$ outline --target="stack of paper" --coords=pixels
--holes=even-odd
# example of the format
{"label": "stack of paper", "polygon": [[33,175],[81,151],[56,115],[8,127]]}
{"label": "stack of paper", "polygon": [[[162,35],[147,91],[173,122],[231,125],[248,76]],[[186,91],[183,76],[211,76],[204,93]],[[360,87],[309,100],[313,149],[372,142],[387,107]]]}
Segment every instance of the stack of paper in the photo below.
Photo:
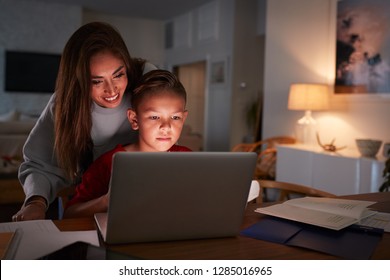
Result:
{"label": "stack of paper", "polygon": [[29,221],[6,223],[0,223],[0,232],[15,232],[17,238],[12,238],[12,242],[8,247],[5,257],[5,259],[15,259],[28,260],[37,259],[64,247],[78,241],[83,241],[99,247],[99,242],[96,230],[90,231],[71,231],[61,232],[51,220],[36,220],[34,221]]}
{"label": "stack of paper", "polygon": [[371,201],[364,201],[330,198],[304,197],[304,198],[291,199],[283,203],[256,209],[256,212],[269,215],[309,224],[327,228],[335,230],[339,230],[346,227],[359,222],[363,219],[375,214],[376,212],[368,209],[367,207],[375,203]]}

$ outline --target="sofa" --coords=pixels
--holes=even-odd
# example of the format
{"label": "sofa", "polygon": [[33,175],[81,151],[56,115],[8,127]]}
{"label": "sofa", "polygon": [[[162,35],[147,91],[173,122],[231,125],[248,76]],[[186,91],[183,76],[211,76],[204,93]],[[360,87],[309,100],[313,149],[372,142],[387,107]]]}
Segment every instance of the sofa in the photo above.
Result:
{"label": "sofa", "polygon": [[15,111],[12,111],[8,113],[0,116],[0,173],[11,173],[16,171],[22,159],[22,152],[23,146],[31,130],[34,126],[36,122],[36,118],[34,118],[20,114]]}
{"label": "sofa", "polygon": [[12,121],[8,122],[0,122],[0,155],[16,156],[21,155],[22,147],[35,123],[34,121]]}

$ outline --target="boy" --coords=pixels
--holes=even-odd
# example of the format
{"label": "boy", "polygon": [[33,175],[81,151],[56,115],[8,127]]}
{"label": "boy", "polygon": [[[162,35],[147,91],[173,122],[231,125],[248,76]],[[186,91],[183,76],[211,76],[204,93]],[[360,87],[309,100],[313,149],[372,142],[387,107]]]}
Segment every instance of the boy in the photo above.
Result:
{"label": "boy", "polygon": [[176,76],[168,71],[162,70],[153,70],[146,74],[141,81],[140,85],[135,89],[131,99],[132,108],[128,109],[127,116],[132,128],[139,131],[138,142],[124,146],[120,144],[114,149],[103,155],[94,162],[83,175],[81,183],[76,186],[76,191],[75,195],[69,202],[66,207],[64,214],[64,218],[87,216],[91,216],[95,213],[102,212],[106,212],[108,208],[109,194],[108,190],[111,173],[112,158],[115,153],[120,151],[137,152],[168,152],[191,151],[189,148],[183,146],[175,145],[180,136],[188,112],[185,108],[186,102],[186,93],[184,88]]}

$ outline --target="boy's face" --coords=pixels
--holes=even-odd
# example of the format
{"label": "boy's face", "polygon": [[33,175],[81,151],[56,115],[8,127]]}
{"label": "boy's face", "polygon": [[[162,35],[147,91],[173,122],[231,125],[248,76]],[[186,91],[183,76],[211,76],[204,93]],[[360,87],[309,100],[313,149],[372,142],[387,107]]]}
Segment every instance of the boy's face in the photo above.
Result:
{"label": "boy's face", "polygon": [[157,152],[164,152],[170,149],[179,139],[182,129],[184,123],[188,113],[185,109],[185,101],[180,97],[168,91],[164,91],[144,98],[135,111],[131,109],[128,110],[128,118],[134,130],[139,130],[139,147],[140,151]]}

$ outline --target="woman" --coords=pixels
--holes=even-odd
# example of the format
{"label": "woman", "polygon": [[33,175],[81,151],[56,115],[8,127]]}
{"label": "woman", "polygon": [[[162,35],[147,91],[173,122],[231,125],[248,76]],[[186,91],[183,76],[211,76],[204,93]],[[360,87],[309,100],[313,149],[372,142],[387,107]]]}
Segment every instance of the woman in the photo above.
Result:
{"label": "woman", "polygon": [[23,186],[26,198],[22,207],[13,217],[14,221],[38,219],[44,219],[47,207],[55,198],[58,191],[67,186],[76,184],[83,172],[91,162],[102,154],[112,149],[119,143],[127,143],[132,139],[136,140],[137,136],[128,123],[125,113],[130,105],[130,94],[144,72],[156,68],[140,59],[132,59],[120,34],[116,29],[106,23],[94,22],[80,27],[70,38],[65,47],[62,56],[56,83],[56,90],[30,134],[24,146],[24,161],[19,168],[19,179]]}

